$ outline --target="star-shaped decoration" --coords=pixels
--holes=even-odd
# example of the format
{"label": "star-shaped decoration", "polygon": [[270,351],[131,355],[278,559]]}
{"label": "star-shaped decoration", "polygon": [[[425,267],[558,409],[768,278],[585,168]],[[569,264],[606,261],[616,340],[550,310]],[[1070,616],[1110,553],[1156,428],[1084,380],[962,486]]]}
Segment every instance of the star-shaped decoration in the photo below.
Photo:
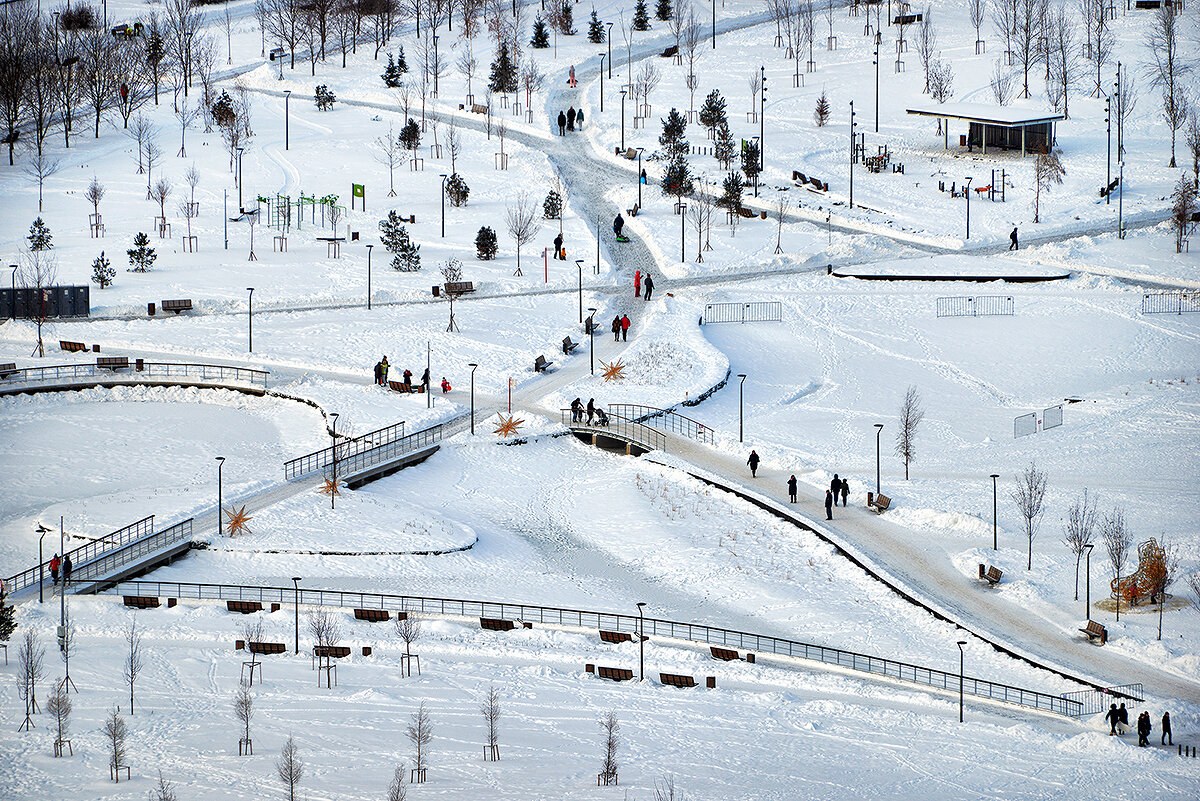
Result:
{"label": "star-shaped decoration", "polygon": [[224,511],[227,519],[227,533],[229,537],[237,536],[241,534],[250,534],[251,532],[246,524],[253,518],[246,511],[246,507],[244,506],[239,509],[231,508]]}
{"label": "star-shaped decoration", "polygon": [[323,486],[319,491],[320,493],[328,495],[334,495],[340,497],[340,493],[339,489],[342,484],[341,480],[326,479]]}
{"label": "star-shaped decoration", "polygon": [[617,360],[611,363],[606,363],[602,362],[603,374],[604,380],[609,381],[621,380],[625,377],[624,372],[626,366],[621,360]]}
{"label": "star-shaped decoration", "polygon": [[494,433],[506,438],[517,433],[519,428],[525,421],[520,419],[516,419],[514,415],[506,418],[498,414],[499,425],[494,431]]}

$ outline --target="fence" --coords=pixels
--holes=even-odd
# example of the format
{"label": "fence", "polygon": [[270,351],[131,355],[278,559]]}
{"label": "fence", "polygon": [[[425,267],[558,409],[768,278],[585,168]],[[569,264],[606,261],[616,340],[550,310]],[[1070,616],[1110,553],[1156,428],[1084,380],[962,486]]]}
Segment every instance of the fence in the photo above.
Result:
{"label": "fence", "polygon": [[1063,694],[1063,698],[1075,701],[1081,704],[1080,709],[1076,716],[1095,715],[1108,710],[1108,706],[1125,699],[1140,702],[1144,701],[1143,686],[1140,682],[1101,690],[1089,690]]}
{"label": "fence", "polygon": [[394,460],[404,455],[422,450],[465,428],[467,419],[466,414],[366,450],[362,450],[350,456],[343,455],[342,445],[338,445],[337,472],[342,476],[350,476],[373,466]]}
{"label": "fence", "polygon": [[598,422],[588,423],[582,420],[574,421],[574,411],[568,408],[560,410],[562,424],[575,430],[584,430],[632,442],[651,450],[665,450],[666,438],[664,433],[654,428],[620,416],[615,413],[609,413],[607,424],[602,425]]}
{"label": "fence", "polygon": [[[159,596],[193,599],[258,601],[262,603],[290,603],[347,608],[383,609],[468,618],[482,617],[644,634],[748,651],[809,660],[949,691],[959,691],[959,674],[871,655],[711,626],[611,613],[513,603],[294,588],[141,581],[120,582],[114,591],[122,595]],[[962,681],[962,693],[1069,716],[1079,716],[1083,707],[1081,701],[965,675]]]}
{"label": "fence", "polygon": [[713,441],[713,430],[701,423],[671,410],[632,404],[611,404],[607,407],[609,412],[628,420],[673,432],[710,445]]}
{"label": "fence", "polygon": [[768,302],[730,303],[722,303],[706,304],[701,323],[736,323],[759,322],[782,322],[782,303],[776,300]]}
{"label": "fence", "polygon": [[54,318],[87,317],[90,313],[90,287],[86,285],[76,286],[57,286],[44,287],[39,298],[39,289],[32,287],[0,288],[0,319],[33,319],[40,316]]}
{"label": "fence", "polygon": [[1012,297],[1000,296],[965,296],[963,297],[939,297],[936,301],[936,314],[937,318],[948,317],[1009,316],[1014,316],[1014,302]]}
{"label": "fence", "polygon": [[[154,516],[152,515],[70,551],[62,556],[70,556],[74,572],[107,551],[118,548],[153,534],[154,528]],[[15,594],[25,588],[38,585],[44,578],[46,570],[41,564],[5,580],[7,591],[11,594]]]}
{"label": "fence", "polygon": [[1200,292],[1192,291],[1171,291],[1168,292],[1147,293],[1143,295],[1141,310],[1143,314],[1176,314],[1200,312]]}
{"label": "fence", "polygon": [[72,583],[92,583],[128,565],[142,561],[146,556],[184,541],[190,541],[193,533],[193,518],[189,518],[162,531],[149,534],[103,554],[73,571]]}
{"label": "fence", "polygon": [[233,366],[198,364],[147,362],[135,359],[128,368],[115,369],[88,364],[65,365],[29,368],[6,373],[0,379],[0,395],[51,387],[78,387],[115,384],[162,384],[225,387],[262,394],[266,392],[268,372]]}
{"label": "fence", "polygon": [[[337,444],[337,456],[339,463],[346,459],[353,458],[367,451],[395,441],[404,436],[405,420],[397,423],[342,442]],[[285,480],[291,480],[328,467],[333,464],[334,445],[288,461],[284,463]]]}
{"label": "fence", "polygon": [[1019,416],[1014,419],[1014,438],[1018,438],[1037,433],[1037,418],[1036,413],[1030,413],[1025,415]]}
{"label": "fence", "polygon": [[1042,431],[1063,425],[1063,406],[1060,404],[1043,410],[1042,419]]}

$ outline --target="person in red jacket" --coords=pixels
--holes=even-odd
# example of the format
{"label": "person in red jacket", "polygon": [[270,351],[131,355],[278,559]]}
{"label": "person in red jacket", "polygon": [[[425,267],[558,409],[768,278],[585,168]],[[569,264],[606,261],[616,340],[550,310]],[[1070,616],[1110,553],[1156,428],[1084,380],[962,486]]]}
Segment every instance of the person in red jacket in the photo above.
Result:
{"label": "person in red jacket", "polygon": [[621,317],[621,332],[623,341],[627,341],[627,337],[628,331],[631,325],[631,322],[627,315]]}
{"label": "person in red jacket", "polygon": [[641,287],[641,273],[640,269],[635,272],[634,283],[635,297],[640,297]]}
{"label": "person in red jacket", "polygon": [[447,393],[451,390],[451,386],[447,379],[444,376],[441,382],[441,387],[443,394]]}
{"label": "person in red jacket", "polygon": [[60,563],[59,555],[56,552],[49,564],[53,584],[57,585]]}

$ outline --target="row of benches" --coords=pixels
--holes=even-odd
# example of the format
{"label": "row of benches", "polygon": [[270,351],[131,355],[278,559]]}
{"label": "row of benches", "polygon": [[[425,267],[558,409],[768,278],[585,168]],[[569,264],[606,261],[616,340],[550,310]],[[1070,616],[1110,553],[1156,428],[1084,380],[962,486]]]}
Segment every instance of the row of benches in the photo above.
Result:
{"label": "row of benches", "polygon": [[828,182],[822,182],[815,177],[807,176],[803,173],[799,171],[793,170],[792,180],[801,185],[810,184],[818,190],[828,192],[829,188]]}

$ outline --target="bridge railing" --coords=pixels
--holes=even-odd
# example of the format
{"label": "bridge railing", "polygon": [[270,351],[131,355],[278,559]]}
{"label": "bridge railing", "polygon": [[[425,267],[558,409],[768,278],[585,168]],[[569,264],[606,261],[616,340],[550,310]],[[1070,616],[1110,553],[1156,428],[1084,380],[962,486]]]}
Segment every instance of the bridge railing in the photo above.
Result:
{"label": "bridge railing", "polygon": [[[603,612],[505,602],[395,595],[336,590],[142,581],[119,582],[114,591],[122,595],[161,596],[195,599],[258,601],[262,603],[289,603],[346,608],[381,609],[467,618],[481,617],[660,636],[702,644],[815,661],[847,669],[949,691],[959,691],[960,674],[868,654],[707,625]],[[977,677],[963,676],[962,693],[1067,716],[1080,716],[1085,705],[1074,698],[1027,689]]]}
{"label": "bridge railing", "polygon": [[706,304],[702,319],[703,324],[724,323],[771,322],[782,322],[782,301],[761,301],[759,302],[727,302]]}
{"label": "bridge railing", "polygon": [[667,437],[663,432],[655,428],[620,416],[615,413],[607,413],[607,425],[600,424],[598,416],[593,418],[593,423],[587,423],[585,419],[575,420],[573,411],[569,408],[560,410],[561,424],[577,431],[589,431],[630,441],[652,450],[666,450]]}
{"label": "bridge railing", "polygon": [[[391,461],[404,455],[422,450],[466,428],[468,417],[464,414],[447,421],[426,428],[375,447],[358,451],[348,456],[344,454],[343,448],[347,443],[338,444],[337,465],[338,476],[349,476],[367,469],[373,466]],[[325,472],[332,474],[332,459],[327,467]]]}
{"label": "bridge railing", "polygon": [[72,583],[91,583],[122,568],[140,561],[150,554],[192,538],[194,518],[189,518],[168,528],[129,542],[120,547],[104,553],[75,570],[72,575]]}
{"label": "bridge railing", "polygon": [[[154,516],[151,515],[77,548],[69,551],[61,556],[70,556],[74,576],[88,564],[105,552],[120,548],[131,542],[139,540],[153,534],[154,530]],[[8,593],[13,594],[31,586],[36,587],[45,577],[49,567],[42,563],[6,579],[5,584]]]}
{"label": "bridge railing", "polygon": [[1143,314],[1179,314],[1200,312],[1200,291],[1163,291],[1165,292],[1144,293],[1141,310]]}
{"label": "bridge railing", "polygon": [[128,367],[117,368],[99,367],[94,364],[78,364],[25,368],[0,374],[0,392],[8,393],[55,386],[92,385],[111,382],[120,383],[175,383],[202,386],[208,384],[248,389],[257,392],[266,392],[268,372],[248,368],[224,365],[152,362],[130,360]]}
{"label": "bridge railing", "polygon": [[709,444],[713,443],[713,430],[707,426],[672,410],[633,404],[616,404],[610,403],[607,408],[608,411],[631,421],[662,429]]}
{"label": "bridge railing", "polygon": [[[338,463],[347,459],[351,459],[363,453],[395,441],[404,437],[405,421],[401,422],[349,439],[336,443]],[[333,464],[334,446],[332,445],[315,452],[289,460],[284,464],[285,480],[292,480],[328,467]]]}

